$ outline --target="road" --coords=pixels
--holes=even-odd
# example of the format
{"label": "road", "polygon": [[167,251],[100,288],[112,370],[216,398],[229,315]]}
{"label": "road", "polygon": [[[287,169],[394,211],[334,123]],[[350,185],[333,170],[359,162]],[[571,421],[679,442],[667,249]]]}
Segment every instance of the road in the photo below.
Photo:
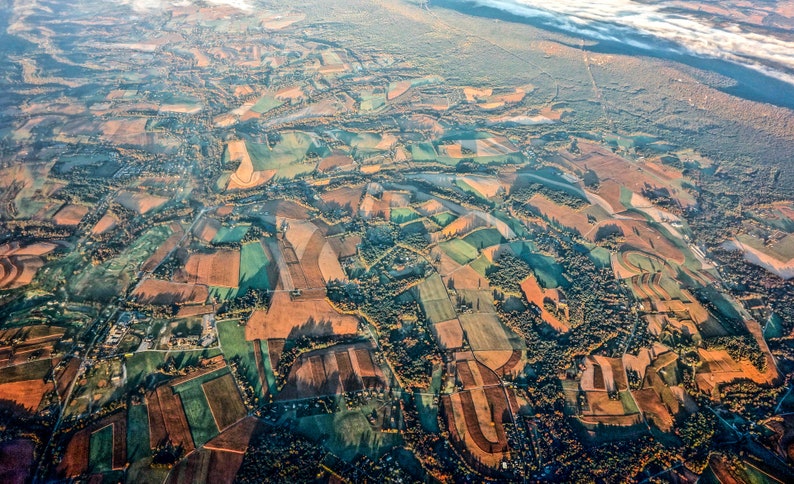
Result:
{"label": "road", "polygon": [[[88,361],[93,361],[89,356],[92,352],[100,335],[105,333],[100,330],[96,330],[94,336],[91,341],[86,347],[81,360],[81,364],[72,381],[60,407],[58,417],[45,447],[37,463],[36,470],[33,480],[34,484],[40,482],[49,464],[45,465],[44,461],[45,457],[50,456],[50,450],[54,443],[55,436],[57,435],[64,418],[65,412],[69,405],[77,382],[82,376],[87,366]],[[118,307],[108,305],[105,310],[113,308],[109,316],[105,317],[103,315],[106,311],[101,311],[93,323],[89,328],[99,325],[103,319],[105,323],[112,320],[118,311]]]}

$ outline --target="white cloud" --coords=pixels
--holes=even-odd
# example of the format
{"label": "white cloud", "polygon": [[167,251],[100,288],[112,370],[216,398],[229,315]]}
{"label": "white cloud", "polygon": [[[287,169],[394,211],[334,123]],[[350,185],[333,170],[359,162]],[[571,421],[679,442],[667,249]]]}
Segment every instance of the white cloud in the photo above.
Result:
{"label": "white cloud", "polygon": [[[777,38],[743,30],[739,25],[718,26],[707,23],[704,19],[666,12],[661,6],[627,0],[462,0],[479,5],[495,8],[521,16],[540,19],[558,28],[590,38],[620,42],[644,49],[663,49],[683,51],[701,56],[716,58],[740,64],[793,84],[794,78],[794,43]],[[668,45],[654,45],[654,39],[666,41]]]}
{"label": "white cloud", "polygon": [[[171,6],[186,6],[195,3],[191,0],[118,0],[121,4],[130,5],[136,12],[146,12],[157,9],[162,9]],[[207,3],[217,5],[225,5],[233,7],[243,11],[250,12],[254,8],[248,0],[207,0]]]}

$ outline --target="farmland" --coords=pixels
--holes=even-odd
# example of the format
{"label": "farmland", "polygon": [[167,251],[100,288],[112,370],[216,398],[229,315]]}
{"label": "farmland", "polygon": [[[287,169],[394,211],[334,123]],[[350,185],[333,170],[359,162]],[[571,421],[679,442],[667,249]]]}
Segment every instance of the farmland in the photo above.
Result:
{"label": "farmland", "polygon": [[618,10],[546,2],[537,16],[508,2],[313,0],[291,4],[237,0],[70,2],[12,0],[1,16],[0,177],[0,397],[3,401],[0,481],[181,482],[535,482],[751,480],[766,476],[794,483],[790,381],[792,373],[794,218],[791,56],[787,56],[794,11],[787,2],[622,2]]}
{"label": "farmland", "polygon": [[448,295],[442,280],[438,275],[434,275],[415,287],[415,293],[429,321],[436,323],[447,321],[454,318],[456,314]]}

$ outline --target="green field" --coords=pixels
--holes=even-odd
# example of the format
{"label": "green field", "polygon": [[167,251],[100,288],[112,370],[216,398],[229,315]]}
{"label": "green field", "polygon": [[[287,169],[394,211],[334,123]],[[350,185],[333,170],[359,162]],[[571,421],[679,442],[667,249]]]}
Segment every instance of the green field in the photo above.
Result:
{"label": "green field", "polygon": [[438,156],[434,147],[431,143],[424,143],[412,144],[411,149],[412,158],[416,161],[435,161]]}
{"label": "green field", "polygon": [[127,423],[127,457],[129,462],[133,462],[150,457],[151,455],[149,437],[149,430],[148,415],[146,405],[132,405],[128,408]]}
{"label": "green field", "polygon": [[203,388],[199,382],[191,381],[179,386],[179,389],[175,388],[175,391],[180,395],[192,436],[197,447],[204,444],[213,438],[219,433],[207,401]]}
{"label": "green field", "polygon": [[439,407],[433,403],[434,395],[415,393],[415,402],[421,425],[427,432],[438,433],[440,430],[437,419]]}
{"label": "green field", "polygon": [[360,409],[329,414],[318,415],[301,418],[298,423],[298,430],[309,438],[319,441],[338,457],[350,463],[357,455],[362,454],[372,459],[376,460],[390,449],[402,443],[402,436],[398,433],[386,433],[374,431],[368,421],[365,415],[371,413],[372,407],[364,407]]}
{"label": "green field", "polygon": [[563,276],[563,268],[555,261],[553,257],[535,253],[531,253],[523,257],[533,270],[538,279],[545,288],[567,287],[569,283]]}
{"label": "green field", "polygon": [[392,208],[390,211],[390,220],[395,223],[400,224],[406,223],[421,218],[421,215],[413,209],[409,207],[401,208]]}
{"label": "green field", "polygon": [[251,109],[253,111],[260,114],[263,114],[284,104],[283,102],[270,95],[265,95],[260,98],[257,102]]}
{"label": "green field", "polygon": [[463,191],[475,197],[480,199],[487,200],[488,198],[478,191],[464,180],[457,178],[454,183],[459,188]]}
{"label": "green field", "polygon": [[646,257],[638,252],[633,251],[626,256],[626,261],[644,271],[652,273],[662,271],[664,267],[664,263],[655,257]]}
{"label": "green field", "polygon": [[511,249],[517,257],[521,259],[530,266],[541,284],[546,288],[566,287],[570,284],[563,276],[563,267],[557,263],[553,257],[548,256],[535,252],[536,248],[531,242],[526,241],[509,243]]}
{"label": "green field", "polygon": [[456,313],[452,305],[441,277],[436,273],[429,277],[421,283],[415,286],[413,290],[427,318],[433,323],[445,321],[452,319],[456,317]]}
{"label": "green field", "polygon": [[464,241],[473,247],[480,249],[500,244],[506,241],[499,231],[493,228],[483,228],[474,231],[464,237],[463,240]]}
{"label": "green field", "polygon": [[[232,320],[217,322],[217,329],[220,342],[227,360],[239,358],[239,370],[253,388],[256,395],[263,395],[263,390],[259,378],[256,366],[253,344],[245,339],[245,327],[239,325],[237,321]],[[268,380],[272,380],[275,386],[275,379],[272,374],[268,375]]]}
{"label": "green field", "polygon": [[449,212],[443,212],[438,214],[431,216],[432,220],[433,220],[442,227],[446,226],[458,217]]}
{"label": "green field", "polygon": [[92,473],[106,472],[112,469],[113,431],[113,425],[108,425],[90,435],[89,468]]}
{"label": "green field", "polygon": [[260,242],[252,242],[242,246],[241,253],[240,278],[240,294],[244,294],[249,288],[264,290],[275,286],[275,281],[270,281],[267,268],[271,262],[267,257]]}
{"label": "green field", "polygon": [[493,211],[492,214],[499,220],[507,224],[510,229],[515,233],[517,237],[522,238],[528,238],[530,235],[526,228],[524,224],[512,217],[508,214],[504,212],[498,211]]}
{"label": "green field", "polygon": [[229,227],[224,226],[219,229],[212,241],[213,244],[240,242],[245,236],[250,228],[250,224],[240,224]]}
{"label": "green field", "polygon": [[470,267],[483,276],[486,276],[488,270],[492,268],[495,265],[484,255],[480,255],[479,257],[470,263]]}
{"label": "green field", "polygon": [[334,134],[339,140],[359,151],[368,152],[380,152],[385,151],[377,146],[382,142],[383,138],[381,134],[373,132],[359,132],[335,131]]}
{"label": "green field", "polygon": [[210,286],[210,297],[215,297],[221,300],[227,300],[244,295],[250,289],[256,289],[263,290],[271,288],[271,282],[268,273],[268,267],[271,261],[269,261],[260,242],[255,241],[244,244],[241,249],[240,272],[238,288],[220,287]]}
{"label": "green field", "polygon": [[127,381],[128,388],[133,388],[138,386],[145,379],[147,375],[151,374],[157,371],[157,367],[165,362],[165,353],[154,351],[144,351],[136,353],[131,357],[127,358],[125,362],[127,373]]}
{"label": "green field", "polygon": [[261,341],[260,346],[262,357],[262,364],[267,382],[269,392],[272,396],[278,394],[278,389],[269,352],[269,347],[266,341]]}
{"label": "green field", "polygon": [[611,256],[610,251],[602,247],[594,247],[588,254],[590,258],[597,267],[601,268],[605,268],[610,267],[611,263]]}
{"label": "green field", "polygon": [[385,93],[364,93],[360,95],[360,111],[373,111],[378,109],[385,105],[387,100]]}
{"label": "green field", "polygon": [[285,132],[281,134],[281,138],[272,148],[268,144],[246,143],[255,171],[276,170],[276,177],[290,179],[302,174],[308,173],[314,170],[315,162],[308,163],[304,161],[308,152],[313,152],[321,156],[326,156],[329,152],[327,148],[320,148],[315,146],[311,137],[303,132]]}
{"label": "green field", "polygon": [[450,257],[461,265],[465,265],[478,257],[479,253],[475,247],[461,239],[455,239],[439,243],[439,247]]}

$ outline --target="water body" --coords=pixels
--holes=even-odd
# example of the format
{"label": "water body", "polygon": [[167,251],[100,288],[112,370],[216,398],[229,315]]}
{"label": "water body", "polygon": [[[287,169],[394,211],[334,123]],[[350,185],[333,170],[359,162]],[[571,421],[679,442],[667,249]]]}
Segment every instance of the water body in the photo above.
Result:
{"label": "water body", "polygon": [[[725,40],[720,36],[712,42],[705,42],[702,52],[697,52],[690,46],[636,29],[630,23],[622,24],[620,15],[609,21],[593,17],[588,19],[528,6],[512,0],[431,0],[431,7],[439,7],[457,11],[464,14],[530,25],[548,31],[596,42],[583,48],[594,53],[646,56],[674,61],[696,68],[717,73],[734,81],[734,85],[713,87],[734,96],[758,102],[794,109],[794,72],[779,62],[772,51],[768,60],[756,58],[751,59],[741,54],[719,51],[714,43]],[[788,63],[787,52],[784,48],[780,59]],[[779,45],[774,39],[770,39],[770,45]],[[655,18],[657,22],[663,23],[664,18]],[[679,17],[670,15],[671,22]],[[579,48],[578,43],[570,43],[574,47]],[[762,44],[764,39],[754,39]],[[794,57],[794,49],[789,53]]]}

